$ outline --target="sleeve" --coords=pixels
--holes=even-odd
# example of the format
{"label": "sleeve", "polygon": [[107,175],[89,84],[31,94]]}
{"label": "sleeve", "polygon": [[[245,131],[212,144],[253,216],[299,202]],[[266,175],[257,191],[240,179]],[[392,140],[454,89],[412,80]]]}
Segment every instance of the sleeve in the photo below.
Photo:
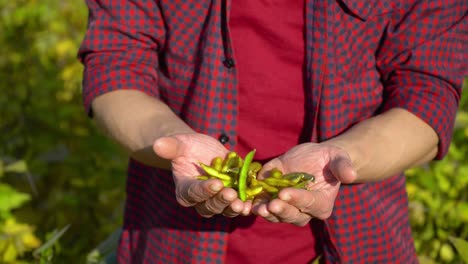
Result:
{"label": "sleeve", "polygon": [[468,0],[443,0],[423,1],[413,0],[411,1],[399,1],[403,6],[393,14],[393,18],[386,28],[377,56],[377,66],[381,74],[384,87],[384,96],[383,111],[393,108],[403,108],[418,116],[435,130],[439,138],[439,146],[437,155],[435,159],[441,159],[446,155],[452,138],[453,128],[461,94],[461,88],[464,77],[468,75]]}
{"label": "sleeve", "polygon": [[120,89],[130,89],[139,90],[153,96],[158,96],[157,81],[158,51],[165,36],[164,23],[158,6],[155,1],[135,0],[119,0],[115,1],[101,0],[86,0],[89,12],[87,31],[78,52],[78,58],[84,64],[83,83],[83,101],[87,113],[92,116],[91,104],[94,98],[101,94]]}

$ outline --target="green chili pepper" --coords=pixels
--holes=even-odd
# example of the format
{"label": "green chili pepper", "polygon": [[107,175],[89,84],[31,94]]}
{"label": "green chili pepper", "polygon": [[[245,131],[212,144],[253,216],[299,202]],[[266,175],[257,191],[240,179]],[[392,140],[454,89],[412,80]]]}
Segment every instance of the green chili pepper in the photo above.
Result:
{"label": "green chili pepper", "polygon": [[247,179],[249,167],[252,161],[255,154],[256,150],[254,149],[247,154],[245,158],[239,175],[238,188],[239,197],[242,201],[246,201],[247,196],[246,191],[247,183]]}

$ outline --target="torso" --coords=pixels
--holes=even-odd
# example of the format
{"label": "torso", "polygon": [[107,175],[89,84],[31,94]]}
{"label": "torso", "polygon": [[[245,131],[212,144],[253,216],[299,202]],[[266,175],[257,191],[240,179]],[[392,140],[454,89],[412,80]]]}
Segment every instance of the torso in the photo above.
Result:
{"label": "torso", "polygon": [[[237,151],[243,156],[255,147],[257,160],[268,160],[283,153],[298,143],[304,121],[304,87],[303,78],[304,50],[304,2],[283,0],[265,1],[236,0],[232,2],[230,18],[230,27],[239,81],[239,130]],[[251,216],[234,218],[232,222],[227,251],[226,263],[309,263],[315,256],[315,240],[310,226],[300,227],[289,224],[271,223],[260,217]]]}

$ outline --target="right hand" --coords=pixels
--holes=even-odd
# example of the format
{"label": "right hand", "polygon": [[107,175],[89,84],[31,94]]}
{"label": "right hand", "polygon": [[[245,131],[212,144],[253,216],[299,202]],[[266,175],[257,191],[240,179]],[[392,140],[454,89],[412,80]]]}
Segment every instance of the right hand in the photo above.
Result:
{"label": "right hand", "polygon": [[185,207],[194,207],[199,214],[204,217],[211,217],[217,214],[222,214],[228,217],[234,217],[241,214],[246,215],[250,214],[251,202],[243,202],[239,199],[235,190],[231,188],[224,188],[223,183],[218,179],[200,180],[195,178],[202,173],[197,163],[210,164],[211,160],[216,157],[225,157],[228,151],[221,143],[212,137],[206,135],[195,133],[188,133],[186,134],[177,134],[157,139],[153,146],[154,152],[160,157],[171,161],[172,166],[172,170],[176,191],[176,198],[179,204]]}

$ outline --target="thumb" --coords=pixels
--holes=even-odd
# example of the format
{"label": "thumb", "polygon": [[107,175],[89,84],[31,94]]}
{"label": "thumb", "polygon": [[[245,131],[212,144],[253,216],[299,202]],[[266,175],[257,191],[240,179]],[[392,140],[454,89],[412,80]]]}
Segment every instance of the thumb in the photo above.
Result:
{"label": "thumb", "polygon": [[179,156],[180,156],[182,145],[181,141],[178,138],[170,136],[168,137],[163,137],[159,138],[155,141],[153,145],[153,149],[156,155],[164,159],[171,160],[173,160]]}
{"label": "thumb", "polygon": [[353,166],[351,160],[347,157],[339,156],[332,160],[330,165],[330,169],[334,176],[341,182],[347,184],[353,183],[356,179],[357,178],[357,174]]}

